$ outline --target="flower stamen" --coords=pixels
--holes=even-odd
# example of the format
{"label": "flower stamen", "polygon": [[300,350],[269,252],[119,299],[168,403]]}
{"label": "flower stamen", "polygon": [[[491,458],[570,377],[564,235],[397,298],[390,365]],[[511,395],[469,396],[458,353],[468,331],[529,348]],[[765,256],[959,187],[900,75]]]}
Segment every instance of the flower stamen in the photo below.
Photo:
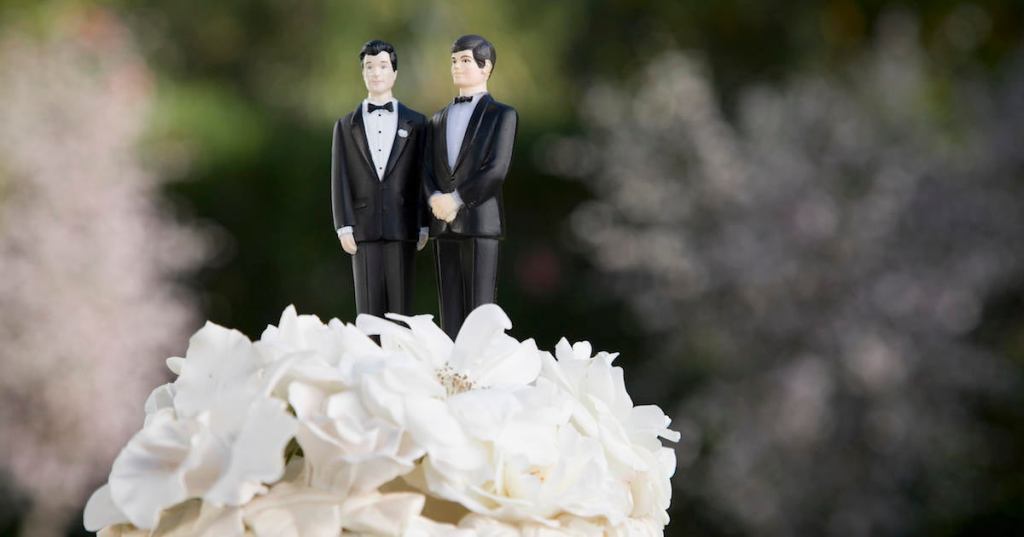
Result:
{"label": "flower stamen", "polygon": [[436,370],[435,373],[438,380],[445,388],[448,396],[456,395],[474,389],[476,386],[475,382],[466,374],[455,370],[448,365]]}

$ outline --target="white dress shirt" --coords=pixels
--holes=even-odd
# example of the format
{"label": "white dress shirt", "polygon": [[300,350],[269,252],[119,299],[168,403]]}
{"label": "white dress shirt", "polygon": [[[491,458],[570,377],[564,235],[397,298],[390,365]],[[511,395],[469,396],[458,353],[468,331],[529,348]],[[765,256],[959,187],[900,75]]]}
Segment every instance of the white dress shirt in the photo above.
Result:
{"label": "white dress shirt", "polygon": [[[394,111],[390,112],[382,109],[377,109],[372,113],[368,113],[369,100],[364,100],[362,104],[362,111],[365,134],[373,163],[379,180],[382,180],[394,142],[398,123],[398,103],[396,99],[390,99]],[[373,103],[377,104],[387,104],[385,103]]]}

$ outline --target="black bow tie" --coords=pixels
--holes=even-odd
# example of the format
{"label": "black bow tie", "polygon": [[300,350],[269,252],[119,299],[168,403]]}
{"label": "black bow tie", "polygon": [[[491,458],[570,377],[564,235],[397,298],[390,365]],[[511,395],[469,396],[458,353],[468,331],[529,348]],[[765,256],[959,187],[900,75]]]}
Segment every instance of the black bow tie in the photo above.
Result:
{"label": "black bow tie", "polygon": [[389,112],[393,112],[394,110],[392,102],[388,101],[386,104],[380,105],[376,105],[372,103],[367,103],[368,107],[368,113],[372,113],[377,110],[383,109]]}
{"label": "black bow tie", "polygon": [[454,98],[453,104],[467,103],[472,102],[473,98],[472,96],[458,96]]}

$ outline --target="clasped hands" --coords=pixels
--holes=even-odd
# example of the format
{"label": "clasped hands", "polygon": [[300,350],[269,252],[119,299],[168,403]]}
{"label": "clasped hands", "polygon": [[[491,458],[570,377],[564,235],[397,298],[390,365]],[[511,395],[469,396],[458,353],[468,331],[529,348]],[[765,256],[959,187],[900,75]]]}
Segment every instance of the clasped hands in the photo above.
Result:
{"label": "clasped hands", "polygon": [[450,224],[455,218],[461,205],[454,197],[453,194],[443,194],[439,193],[431,195],[428,201],[432,212],[435,217]]}

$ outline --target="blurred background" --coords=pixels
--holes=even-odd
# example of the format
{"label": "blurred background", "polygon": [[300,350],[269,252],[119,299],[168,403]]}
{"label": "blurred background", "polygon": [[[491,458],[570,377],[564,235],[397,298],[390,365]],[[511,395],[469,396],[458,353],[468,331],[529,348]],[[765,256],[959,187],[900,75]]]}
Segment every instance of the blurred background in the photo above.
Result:
{"label": "blurred background", "polygon": [[[67,0],[0,0],[0,536],[81,536],[81,510],[89,493],[104,482],[115,454],[141,423],[144,396],[166,378],[163,358],[185,352],[188,335],[208,319],[255,337],[291,303],[303,313],[354,320],[351,266],[332,230],[329,176],[332,125],[364,97],[357,50],[370,38],[390,40],[399,53],[398,99],[429,116],[453,97],[447,48],[461,33],[481,33],[495,44],[498,59],[489,90],[520,113],[519,138],[505,193],[509,232],[501,253],[498,300],[514,320],[513,334],[551,349],[562,335],[617,353],[635,403],[662,405],[681,432],[670,536],[959,536],[1024,534],[1024,21],[1024,5],[1017,0],[886,2],[876,0],[663,2],[616,1],[246,0],[151,2]],[[437,314],[432,252],[417,257],[416,310]]]}

